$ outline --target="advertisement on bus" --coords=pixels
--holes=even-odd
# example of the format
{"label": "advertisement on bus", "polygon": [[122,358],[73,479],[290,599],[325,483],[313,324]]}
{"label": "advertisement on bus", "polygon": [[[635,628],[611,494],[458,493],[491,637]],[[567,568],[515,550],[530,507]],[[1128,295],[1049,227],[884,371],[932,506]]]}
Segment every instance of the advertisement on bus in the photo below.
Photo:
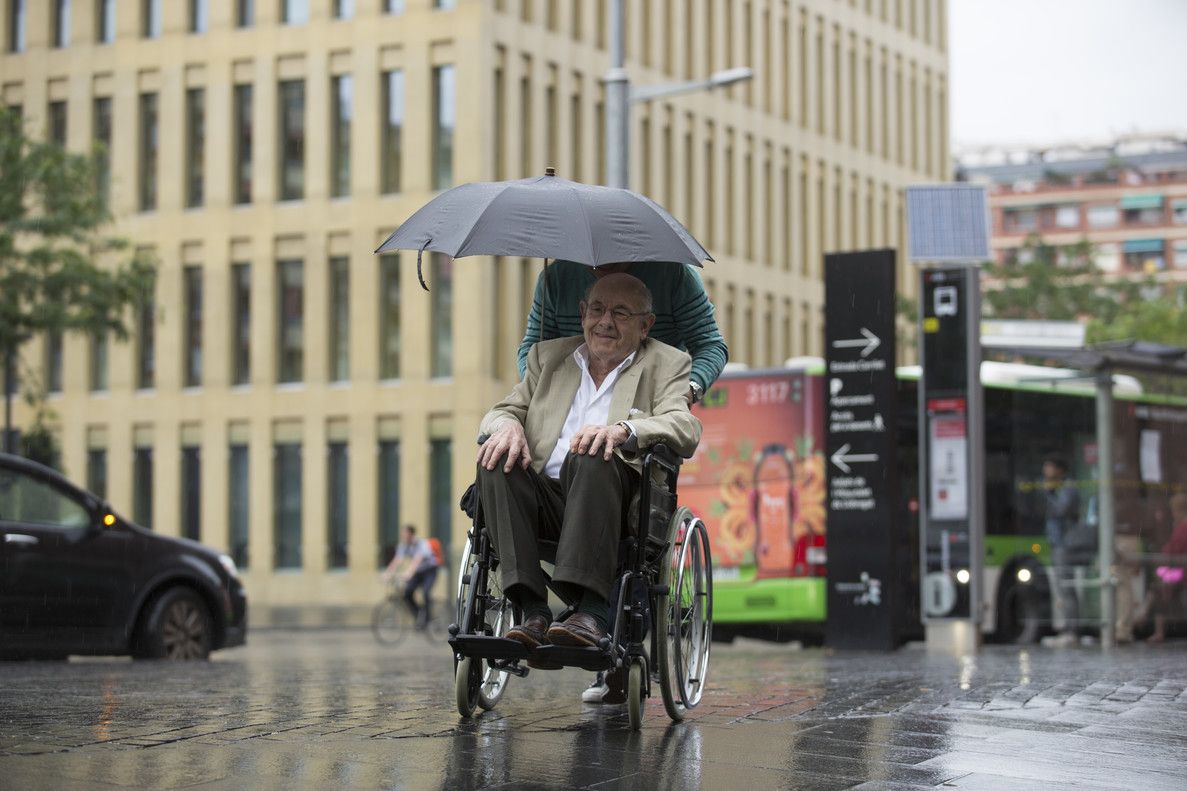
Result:
{"label": "advertisement on bus", "polygon": [[825,463],[820,435],[823,379],[818,372],[791,369],[725,376],[718,380],[695,410],[703,425],[703,438],[695,455],[683,465],[680,480],[681,501],[706,523],[713,549],[715,588],[715,619],[719,622],[819,621],[824,614],[825,524]]}

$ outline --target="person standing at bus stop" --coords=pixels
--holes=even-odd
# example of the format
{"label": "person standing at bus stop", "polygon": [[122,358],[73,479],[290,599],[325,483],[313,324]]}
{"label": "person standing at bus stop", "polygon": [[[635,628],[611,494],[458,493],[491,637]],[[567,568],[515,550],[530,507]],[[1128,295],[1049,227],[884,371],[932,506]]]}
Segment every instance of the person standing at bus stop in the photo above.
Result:
{"label": "person standing at bus stop", "polygon": [[[650,337],[688,353],[692,359],[690,379],[686,398],[690,407],[699,400],[721,373],[728,359],[728,348],[715,319],[715,310],[697,273],[685,264],[654,262],[639,263],[621,262],[592,267],[571,261],[559,260],[545,268],[538,277],[524,337],[518,350],[518,370],[521,377],[525,374],[528,354],[534,344],[544,340],[581,335],[583,331],[579,304],[596,281],[609,274],[625,272],[641,280],[651,292],[655,321],[649,332]],[[607,680],[606,674],[600,673],[581,697],[586,703],[622,703],[626,700],[620,673]]]}
{"label": "person standing at bus stop", "polygon": [[1054,580],[1054,600],[1057,623],[1061,624],[1061,633],[1055,642],[1060,645],[1070,645],[1076,641],[1076,623],[1078,619],[1078,608],[1073,585],[1073,568],[1075,564],[1072,542],[1073,534],[1079,522],[1080,504],[1079,492],[1067,480],[1069,469],[1067,462],[1060,456],[1049,456],[1042,465],[1045,512],[1045,533],[1050,547]]}

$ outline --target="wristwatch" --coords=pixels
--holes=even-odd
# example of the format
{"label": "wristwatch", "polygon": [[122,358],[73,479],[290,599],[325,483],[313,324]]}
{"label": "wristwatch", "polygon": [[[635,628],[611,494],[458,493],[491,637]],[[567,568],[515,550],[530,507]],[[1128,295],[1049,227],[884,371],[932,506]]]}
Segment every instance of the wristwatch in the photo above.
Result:
{"label": "wristwatch", "polygon": [[621,427],[628,431],[628,436],[621,445],[623,449],[632,452],[637,449],[638,442],[637,435],[632,425],[627,420],[621,420],[615,424]]}
{"label": "wristwatch", "polygon": [[690,380],[689,384],[689,388],[693,395],[691,402],[694,404],[699,402],[703,396],[703,388],[696,381]]}

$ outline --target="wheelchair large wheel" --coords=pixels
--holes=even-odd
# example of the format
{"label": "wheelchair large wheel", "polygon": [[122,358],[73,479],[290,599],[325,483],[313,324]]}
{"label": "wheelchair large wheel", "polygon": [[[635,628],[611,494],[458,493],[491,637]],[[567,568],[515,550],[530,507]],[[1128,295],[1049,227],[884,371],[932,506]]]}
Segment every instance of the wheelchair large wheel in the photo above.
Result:
{"label": "wheelchair large wheel", "polygon": [[656,612],[657,649],[661,692],[667,714],[675,721],[683,720],[687,709],[697,706],[702,696],[708,668],[712,631],[712,564],[707,532],[703,523],[687,508],[681,507],[670,522],[669,557],[661,565],[659,585],[668,592],[657,597]]}
{"label": "wheelchair large wheel", "polygon": [[[476,633],[502,637],[518,622],[517,614],[509,599],[504,595],[497,574],[493,570],[487,576],[484,616],[481,626],[472,630]],[[477,692],[476,704],[485,710],[492,710],[504,694],[510,674],[506,671],[493,668],[487,663],[476,659],[472,661],[479,666],[480,680]],[[471,583],[478,573],[477,558],[473,553],[471,542],[467,540],[459,569],[455,624],[461,625]]]}

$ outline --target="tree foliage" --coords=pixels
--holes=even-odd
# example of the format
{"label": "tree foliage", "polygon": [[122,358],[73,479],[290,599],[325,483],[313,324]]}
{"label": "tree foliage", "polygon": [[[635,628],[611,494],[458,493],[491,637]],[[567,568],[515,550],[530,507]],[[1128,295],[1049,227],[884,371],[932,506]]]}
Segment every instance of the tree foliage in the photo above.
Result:
{"label": "tree foliage", "polygon": [[[105,233],[111,219],[98,185],[96,158],[69,153],[56,144],[33,140],[25,135],[18,114],[0,108],[0,360],[10,372],[21,346],[42,332],[76,331],[93,334],[109,332],[121,339],[127,338],[126,308],[149,297],[155,264],[145,255],[130,252],[128,241]],[[11,398],[11,389],[5,382],[4,397]]]}

